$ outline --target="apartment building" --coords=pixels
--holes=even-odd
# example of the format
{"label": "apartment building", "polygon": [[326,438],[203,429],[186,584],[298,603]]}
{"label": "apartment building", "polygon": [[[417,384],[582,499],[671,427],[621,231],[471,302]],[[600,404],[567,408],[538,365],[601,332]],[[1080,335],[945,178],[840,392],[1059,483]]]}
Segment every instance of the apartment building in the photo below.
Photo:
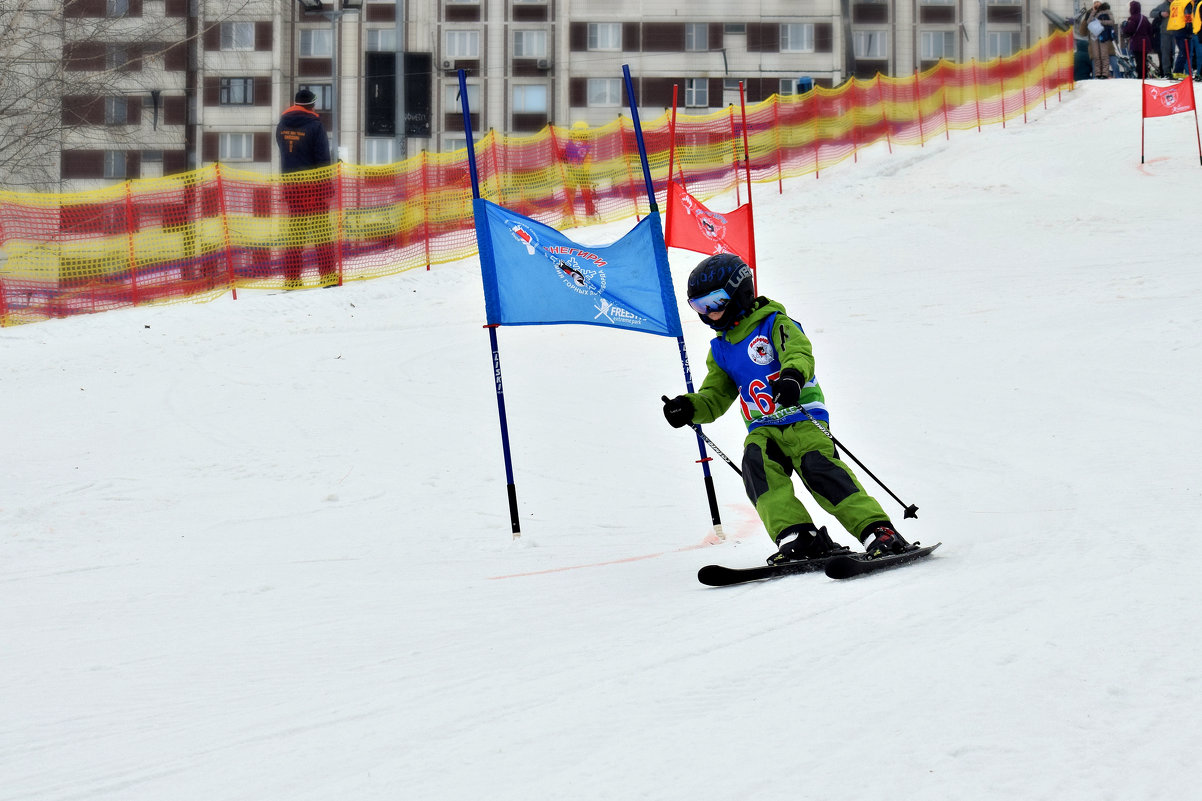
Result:
{"label": "apartment building", "polygon": [[[758,0],[746,4],[711,0],[325,0],[64,0],[60,33],[62,77],[60,130],[44,144],[58,153],[58,190],[90,189],[128,178],[170,175],[217,161],[268,173],[279,169],[272,132],[277,118],[301,86],[313,91],[331,139],[344,161],[383,165],[425,150],[451,150],[465,145],[458,71],[464,70],[473,130],[532,134],[549,123],[599,125],[627,112],[621,67],[630,65],[642,116],[653,119],[669,107],[676,87],[683,113],[707,113],[738,102],[740,82],[749,103],[815,85],[835,86],[853,76],[908,75],[944,59],[962,61],[1010,55],[1053,31],[1044,8],[1071,19],[1075,0]],[[16,0],[49,8],[56,0]]]}

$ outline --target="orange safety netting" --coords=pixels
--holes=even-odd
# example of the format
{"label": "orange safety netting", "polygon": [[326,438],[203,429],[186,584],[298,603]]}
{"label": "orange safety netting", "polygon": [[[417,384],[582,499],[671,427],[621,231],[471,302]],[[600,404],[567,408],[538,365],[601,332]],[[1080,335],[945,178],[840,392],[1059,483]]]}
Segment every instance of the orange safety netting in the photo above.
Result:
{"label": "orange safety netting", "polygon": [[[467,152],[427,153],[385,167],[339,164],[306,173],[270,176],[215,164],[183,175],[131,181],[102,190],[64,194],[0,192],[0,322],[8,325],[151,302],[208,299],[236,289],[314,286],[371,278],[463,259],[476,253]],[[926,72],[903,78],[855,79],[834,90],[818,87],[801,95],[772,97],[745,110],[751,180],[765,183],[822,171],[873,144],[919,145],[935,137],[1020,117],[1072,81],[1072,34],[1057,34],[1011,57],[983,64],[942,62]],[[644,215],[649,209],[635,134],[629,118],[621,117],[606,126],[585,129],[548,126],[532,137],[511,137],[490,132],[475,146],[482,197],[560,229]],[[703,116],[679,116],[676,128],[676,169],[693,195],[703,200],[736,189],[743,179],[743,115],[733,108]],[[642,126],[658,203],[664,202],[670,141],[669,114]]]}

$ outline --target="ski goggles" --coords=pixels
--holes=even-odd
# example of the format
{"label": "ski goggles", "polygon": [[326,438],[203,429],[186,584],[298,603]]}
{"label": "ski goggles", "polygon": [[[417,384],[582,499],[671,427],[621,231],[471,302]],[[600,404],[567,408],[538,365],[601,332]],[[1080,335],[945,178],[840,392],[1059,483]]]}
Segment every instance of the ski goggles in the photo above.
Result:
{"label": "ski goggles", "polygon": [[725,288],[720,288],[700,297],[688,299],[689,306],[696,312],[703,315],[721,310],[730,302],[731,298],[728,292]]}

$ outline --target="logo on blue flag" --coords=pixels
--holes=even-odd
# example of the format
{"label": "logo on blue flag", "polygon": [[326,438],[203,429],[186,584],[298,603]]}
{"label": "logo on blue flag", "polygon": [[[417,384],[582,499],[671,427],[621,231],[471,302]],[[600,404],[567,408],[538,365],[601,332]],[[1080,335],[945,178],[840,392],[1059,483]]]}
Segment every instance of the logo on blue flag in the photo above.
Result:
{"label": "logo on blue flag", "polygon": [[658,214],[650,215],[614,244],[592,247],[576,243],[555,229],[482,199],[476,199],[474,212],[489,324],[521,325],[573,323],[610,326],[669,336],[681,336]]}

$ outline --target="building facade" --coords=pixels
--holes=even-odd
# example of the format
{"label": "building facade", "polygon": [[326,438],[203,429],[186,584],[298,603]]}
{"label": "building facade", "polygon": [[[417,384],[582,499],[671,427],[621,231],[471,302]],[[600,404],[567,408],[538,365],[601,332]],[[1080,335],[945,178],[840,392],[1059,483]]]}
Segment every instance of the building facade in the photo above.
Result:
{"label": "building facade", "polygon": [[738,102],[741,82],[748,104],[815,85],[836,86],[853,76],[908,75],[938,62],[1002,57],[1029,46],[1054,30],[1044,10],[1072,19],[1075,0],[765,0],[744,4],[704,0],[326,0],[80,0],[17,0],[61,8],[61,126],[43,145],[58,152],[58,191],[90,189],[129,178],[177,174],[217,161],[265,173],[279,170],[273,127],[298,88],[311,89],[340,158],[361,164],[387,164],[426,150],[449,151],[465,145],[458,71],[464,70],[473,132],[535,133],[549,123],[601,125],[627,111],[621,66],[630,65],[643,118],[654,118],[671,105],[675,87],[682,113],[707,113]]}

